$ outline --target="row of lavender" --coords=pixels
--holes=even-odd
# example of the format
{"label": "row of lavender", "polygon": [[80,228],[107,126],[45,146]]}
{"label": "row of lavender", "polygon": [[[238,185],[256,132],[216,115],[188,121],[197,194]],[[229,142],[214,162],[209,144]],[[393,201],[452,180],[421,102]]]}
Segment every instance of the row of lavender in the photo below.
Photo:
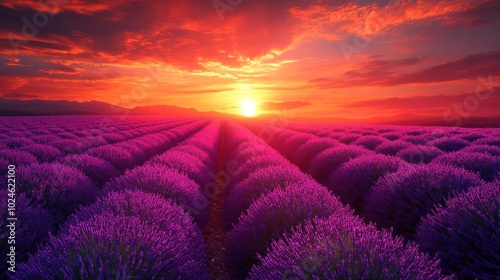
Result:
{"label": "row of lavender", "polygon": [[[105,126],[101,126],[98,118],[68,117],[64,119],[59,118],[55,119],[21,118],[8,118],[0,124],[0,131],[4,131],[0,145],[1,156],[0,161],[4,163],[23,165],[35,163],[53,162],[65,157],[64,162],[72,162],[76,158],[67,156],[78,154],[83,154],[94,157],[103,158],[122,170],[134,164],[132,157],[136,156],[139,160],[148,155],[140,154],[143,148],[145,153],[155,153],[147,146],[148,142],[168,142],[168,138],[176,142],[178,135],[173,128],[196,121],[192,119],[183,119],[164,121],[160,123],[154,119],[141,119],[145,122],[140,128],[132,121],[123,121],[117,118],[114,122]],[[82,165],[88,162],[92,163],[95,159],[84,158]],[[123,158],[114,158],[108,154],[118,154]],[[51,125],[47,124],[43,121],[53,120]]]}
{"label": "row of lavender", "polygon": [[224,206],[225,220],[229,229],[227,251],[234,278],[243,279],[248,275],[249,279],[347,279],[353,277],[360,279],[444,279],[439,268],[439,261],[419,252],[417,246],[411,243],[405,245],[401,237],[393,238],[388,230],[377,230],[373,225],[366,225],[348,208],[344,206],[332,192],[306,175],[263,141],[246,129],[236,124],[229,124],[226,131],[228,136],[226,150],[228,157],[226,170],[231,177],[226,187],[226,197]]}
{"label": "row of lavender", "polygon": [[299,124],[290,125],[290,129],[272,127],[253,122],[243,123],[287,158],[328,188],[367,222],[375,222],[379,228],[393,228],[394,233],[418,244],[421,250],[438,256],[445,274],[454,274],[460,278],[495,279],[500,276],[500,241],[498,237],[500,233],[500,131],[493,129],[468,129],[420,128],[375,126],[343,127],[336,128]]}
{"label": "row of lavender", "polygon": [[[133,275],[145,270],[152,271],[151,266],[160,253],[179,248],[165,247],[157,240],[151,240],[156,232],[169,240],[182,238],[170,236],[170,229],[163,226],[179,226],[199,237],[198,229],[185,214],[184,209],[176,204],[184,198],[189,206],[194,200],[185,194],[195,195],[200,187],[180,172],[159,164],[156,169],[137,165],[158,161],[174,150],[169,148],[189,137],[207,125],[207,120],[198,121],[189,119],[175,121],[153,120],[156,124],[150,125],[146,122],[144,128],[134,128],[141,132],[128,139],[92,148],[81,154],[62,156],[50,162],[18,162],[16,157],[9,157],[20,150],[8,149],[0,156],[17,167],[16,197],[17,217],[22,223],[16,228],[17,262],[26,260],[30,252],[39,247],[35,255],[19,268],[18,279],[40,279],[71,278],[76,275],[110,278]],[[143,186],[142,171],[149,174],[149,184],[164,192],[156,183],[158,176],[166,176],[171,180],[176,179],[184,184],[169,181],[164,183],[172,185],[170,195],[177,200],[168,201],[156,194],[142,193],[138,190],[121,191],[127,180],[136,179],[136,186]],[[156,248],[155,254],[141,259],[144,251],[141,247]],[[6,264],[6,244],[2,244],[2,269]],[[4,229],[7,206],[1,208],[2,225]],[[128,250],[137,256],[132,260],[125,259]],[[98,122],[98,118],[88,118],[86,127],[92,127],[88,123]],[[132,215],[131,210],[138,217],[119,217],[118,213]],[[6,242],[6,233],[2,230],[1,243]],[[139,236],[149,236],[150,240],[135,240]],[[161,228],[145,228],[146,222]],[[99,136],[103,138],[118,132],[108,132]],[[201,245],[185,239],[185,244]],[[172,216],[163,217],[167,211],[172,211]],[[147,209],[161,212],[145,213]],[[183,185],[188,189],[187,193],[182,190]],[[133,203],[138,208],[131,209]],[[182,235],[178,228],[174,230]],[[99,267],[107,269],[97,271]],[[126,127],[120,127],[124,132]],[[94,215],[99,212],[104,215]],[[145,230],[139,233],[137,229]],[[71,216],[78,209],[78,213]]]}

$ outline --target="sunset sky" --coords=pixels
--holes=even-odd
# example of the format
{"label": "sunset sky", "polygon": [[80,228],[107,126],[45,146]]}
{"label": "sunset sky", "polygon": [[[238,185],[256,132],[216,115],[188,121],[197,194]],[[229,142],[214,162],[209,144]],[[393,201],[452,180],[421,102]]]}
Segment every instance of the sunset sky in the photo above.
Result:
{"label": "sunset sky", "polygon": [[[286,107],[292,115],[307,116],[353,118],[405,114],[432,115],[440,116],[455,104],[462,104],[477,116],[497,115],[500,102],[500,82],[500,1],[353,1],[187,0],[165,1],[83,0],[22,0],[0,2],[0,97],[7,98],[88,101],[97,100],[129,107],[157,104],[166,104],[194,108],[201,111],[239,112],[242,102],[255,102],[261,115]],[[476,90],[489,92],[475,99]]]}

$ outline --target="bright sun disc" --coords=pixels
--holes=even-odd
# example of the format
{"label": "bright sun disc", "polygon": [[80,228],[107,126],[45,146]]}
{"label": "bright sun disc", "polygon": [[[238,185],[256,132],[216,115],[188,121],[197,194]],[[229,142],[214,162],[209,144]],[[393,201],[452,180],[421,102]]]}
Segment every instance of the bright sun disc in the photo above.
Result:
{"label": "bright sun disc", "polygon": [[243,100],[241,104],[241,114],[247,117],[252,117],[256,115],[257,114],[257,110],[256,108],[257,106],[255,102],[248,100]]}

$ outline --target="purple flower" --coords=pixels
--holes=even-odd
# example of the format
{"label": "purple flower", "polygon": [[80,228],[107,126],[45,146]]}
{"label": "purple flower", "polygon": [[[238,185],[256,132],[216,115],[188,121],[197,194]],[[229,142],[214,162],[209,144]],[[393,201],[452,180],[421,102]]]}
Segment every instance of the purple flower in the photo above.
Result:
{"label": "purple flower", "polygon": [[500,147],[495,146],[491,146],[478,144],[473,144],[470,146],[466,147],[459,152],[467,152],[478,153],[476,152],[482,153],[486,153],[496,157],[500,157]]}
{"label": "purple flower", "polygon": [[94,181],[97,186],[101,186],[111,178],[119,176],[120,172],[108,162],[102,159],[94,157],[84,154],[80,155],[70,155],[59,159],[58,161],[59,163],[74,167],[79,170]]}
{"label": "purple flower", "polygon": [[169,168],[177,170],[192,179],[200,185],[204,185],[210,181],[209,175],[211,171],[201,160],[189,154],[184,152],[172,151],[168,150],[168,151],[160,155],[153,158],[150,162],[163,165],[165,168]]}
{"label": "purple flower", "polygon": [[466,192],[446,201],[446,207],[440,206],[428,216],[423,219],[416,232],[415,238],[421,249],[427,252],[434,253],[442,260],[441,264],[445,273],[455,273],[459,279],[500,279],[500,183],[472,187]]}
{"label": "purple flower", "polygon": [[332,139],[318,138],[314,138],[309,140],[302,145],[297,148],[297,150],[292,153],[290,157],[291,162],[295,163],[297,165],[304,171],[309,165],[312,159],[320,153],[327,149],[342,145],[337,141]]}
{"label": "purple flower", "polygon": [[124,169],[129,169],[137,165],[137,163],[133,156],[127,151],[118,147],[110,145],[106,145],[104,146],[100,146],[92,149],[87,152],[88,155],[103,159],[109,162],[121,171],[126,170]]}
{"label": "purple flower", "polygon": [[400,141],[393,141],[385,142],[379,145],[375,150],[375,152],[380,153],[386,155],[393,156],[397,154],[400,151],[407,148],[414,146],[414,145],[408,142],[399,140]]}
{"label": "purple flower", "polygon": [[269,247],[272,241],[280,238],[294,227],[299,225],[306,221],[315,217],[327,217],[331,215],[338,215],[346,213],[350,213],[326,188],[312,181],[307,184],[303,184],[299,183],[287,186],[283,189],[279,188],[258,198],[250,207],[247,212],[239,217],[238,222],[228,234],[228,257],[231,261],[231,267],[238,279],[244,277],[248,272],[251,266],[258,262],[257,255],[264,254]]}
{"label": "purple flower", "polygon": [[460,150],[464,148],[465,147],[470,145],[470,142],[458,137],[454,137],[450,138],[448,137],[444,137],[432,141],[427,144],[432,145],[446,152],[452,152]]}
{"label": "purple flower", "polygon": [[493,181],[497,175],[500,171],[500,157],[496,157],[486,153],[472,152],[467,152],[459,151],[441,155],[432,161],[434,163],[447,164],[463,168],[470,171],[480,174],[481,178],[486,181]]}
{"label": "purple flower", "polygon": [[330,176],[325,185],[338,196],[342,202],[350,205],[355,210],[359,212],[363,206],[369,192],[372,187],[379,178],[389,173],[395,172],[401,168],[407,166],[407,163],[398,158],[377,154],[360,156],[343,164],[334,172]]}
{"label": "purple flower", "polygon": [[367,149],[372,150],[373,150],[381,144],[387,141],[385,138],[379,136],[369,135],[367,136],[362,136],[352,143],[354,145],[361,146]]}
{"label": "purple flower", "polygon": [[266,155],[264,154],[248,159],[247,161],[241,162],[239,166],[237,167],[231,180],[235,183],[241,182],[243,180],[248,177],[248,175],[258,169],[265,168],[270,166],[289,165],[289,162],[281,156]]}
{"label": "purple flower", "polygon": [[283,154],[286,155],[292,155],[292,153],[296,151],[299,147],[308,141],[309,141],[316,138],[315,136],[303,133],[295,132],[292,136],[287,139],[282,143],[278,146],[278,151]]}
{"label": "purple flower", "polygon": [[35,156],[34,156],[28,152],[17,149],[10,149],[6,150],[0,150],[0,158],[2,158],[6,160],[9,164],[12,164],[17,166],[33,164],[38,162]]}
{"label": "purple flower", "polygon": [[378,231],[373,225],[365,225],[358,219],[352,216],[338,214],[322,219],[317,218],[309,222],[305,226],[295,228],[293,233],[273,243],[266,256],[259,256],[260,264],[253,267],[248,279],[270,280],[275,279],[416,279],[420,280],[441,279],[452,279],[452,277],[442,277],[439,265],[439,261],[419,252],[417,246],[412,243],[405,245],[401,237],[392,238],[390,231]]}
{"label": "purple flower", "polygon": [[66,154],[79,154],[87,150],[86,146],[81,143],[81,142],[77,140],[76,140],[65,139],[56,141],[47,144],[53,147]]}
{"label": "purple flower", "polygon": [[406,237],[411,238],[421,218],[430,213],[433,208],[444,203],[445,199],[455,196],[460,192],[466,190],[470,187],[478,185],[482,182],[478,175],[468,172],[463,169],[444,165],[432,164],[426,165],[411,165],[407,167],[399,169],[397,172],[388,174],[377,181],[366,201],[363,211],[364,216],[369,220],[377,223],[378,226],[385,228],[393,227],[396,234],[400,234]]}
{"label": "purple flower", "polygon": [[78,206],[90,203],[92,203],[98,194],[98,190],[90,179],[84,175],[78,170],[72,167],[56,163],[51,164],[45,163],[43,164],[34,164],[29,166],[21,167],[17,169],[16,183],[17,191],[24,194],[35,202],[40,204],[50,211],[50,212],[59,222],[73,212]]}
{"label": "purple flower", "polygon": [[342,164],[362,155],[374,153],[368,150],[357,146],[351,145],[348,146],[344,145],[328,149],[322,152],[312,159],[310,165],[307,170],[307,173],[312,175],[318,182],[323,183],[327,180],[329,175],[333,172]]}
{"label": "purple flower", "polygon": [[338,140],[342,143],[348,145],[354,142],[361,137],[361,135],[356,133],[354,133],[350,132],[352,133],[347,133],[339,139]]}
{"label": "purple flower", "polygon": [[498,136],[490,135],[490,136],[480,139],[474,142],[474,144],[482,144],[491,146],[495,146],[500,147],[500,136]]}
{"label": "purple flower", "polygon": [[[48,234],[54,230],[54,226],[56,222],[54,218],[48,211],[29,199],[23,194],[18,194],[15,198],[16,207],[15,216],[17,220],[15,224],[15,230],[16,262],[20,262],[25,261],[28,257],[28,253],[33,252],[37,245],[44,241]],[[0,250],[0,278],[7,279],[7,256],[10,246],[7,242],[7,238],[10,232],[7,226],[8,211],[7,191],[3,189],[0,193],[1,197],[0,220]]]}
{"label": "purple flower", "polygon": [[36,143],[41,144],[46,144],[50,145],[50,143],[55,142],[61,140],[61,138],[55,135],[51,134],[49,135],[42,135],[36,136],[29,138],[32,140]]}
{"label": "purple flower", "polygon": [[53,161],[57,158],[63,156],[63,154],[57,149],[51,146],[43,144],[35,144],[33,145],[24,146],[20,149],[27,152],[28,152],[33,155],[37,158],[39,162],[49,162]]}
{"label": "purple flower", "polygon": [[102,137],[107,143],[111,144],[124,141],[126,140],[126,137],[118,133],[109,133],[107,134],[103,134]]}
{"label": "purple flower", "polygon": [[20,265],[14,279],[122,279],[126,278],[157,279],[208,279],[208,274],[206,260],[206,251],[201,235],[190,225],[186,225],[184,217],[179,215],[180,210],[172,207],[170,212],[163,213],[167,216],[173,215],[170,223],[166,223],[162,227],[147,222],[133,216],[115,216],[111,214],[102,214],[68,228],[56,237],[51,237],[45,246],[41,247],[26,263]]}
{"label": "purple flower", "polygon": [[415,145],[410,147],[403,149],[396,154],[396,156],[401,158],[407,162],[414,164],[419,164],[424,163],[426,164],[430,162],[435,158],[445,153],[438,148],[431,146],[427,146]]}
{"label": "purple flower", "polygon": [[165,198],[174,200],[192,215],[201,226],[206,222],[208,211],[208,199],[204,197],[200,191],[200,186],[188,177],[173,169],[171,169],[160,164],[147,164],[127,171],[122,176],[114,178],[107,182],[103,188],[105,192],[125,190],[125,189],[134,190],[139,190],[150,193],[156,193],[161,195]]}
{"label": "purple flower", "polygon": [[31,145],[35,144],[36,143],[32,140],[28,138],[24,137],[9,137],[11,138],[6,137],[5,139],[2,139],[2,142],[8,147],[13,149]]}
{"label": "purple flower", "polygon": [[258,169],[253,172],[243,181],[235,185],[229,192],[225,200],[223,209],[226,225],[229,227],[238,220],[239,216],[248,209],[253,202],[261,196],[270,192],[277,188],[284,188],[289,185],[302,184],[306,185],[311,180],[309,176],[305,175],[292,165],[276,165]]}
{"label": "purple flower", "polygon": [[80,223],[90,220],[94,217],[107,214],[111,214],[115,216],[133,216],[152,225],[156,225],[160,228],[168,228],[171,224],[176,223],[182,226],[186,230],[186,234],[201,237],[201,233],[193,221],[191,216],[176,204],[174,200],[166,199],[158,194],[142,192],[144,191],[126,189],[118,192],[110,192],[105,196],[100,198],[95,202],[87,206],[81,208],[64,222],[60,232],[66,232],[71,226],[76,226]]}
{"label": "purple flower", "polygon": [[402,136],[402,134],[398,132],[386,132],[388,133],[383,133],[379,135],[391,141],[394,141],[400,139]]}

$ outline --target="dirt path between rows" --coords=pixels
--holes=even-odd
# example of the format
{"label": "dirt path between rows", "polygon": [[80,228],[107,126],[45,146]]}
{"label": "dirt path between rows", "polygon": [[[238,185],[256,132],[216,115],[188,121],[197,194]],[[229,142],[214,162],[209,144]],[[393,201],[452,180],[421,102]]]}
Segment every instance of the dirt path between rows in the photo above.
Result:
{"label": "dirt path between rows", "polygon": [[[228,265],[228,261],[226,255],[225,245],[227,244],[227,233],[225,229],[222,217],[222,206],[225,198],[223,188],[225,185],[225,181],[217,179],[216,184],[215,196],[209,201],[209,219],[206,227],[203,232],[207,246],[209,265],[209,271],[214,279],[228,280],[232,279]],[[224,126],[222,123],[220,140],[221,139],[218,155],[218,172],[225,171],[226,156],[224,152],[225,148]]]}

